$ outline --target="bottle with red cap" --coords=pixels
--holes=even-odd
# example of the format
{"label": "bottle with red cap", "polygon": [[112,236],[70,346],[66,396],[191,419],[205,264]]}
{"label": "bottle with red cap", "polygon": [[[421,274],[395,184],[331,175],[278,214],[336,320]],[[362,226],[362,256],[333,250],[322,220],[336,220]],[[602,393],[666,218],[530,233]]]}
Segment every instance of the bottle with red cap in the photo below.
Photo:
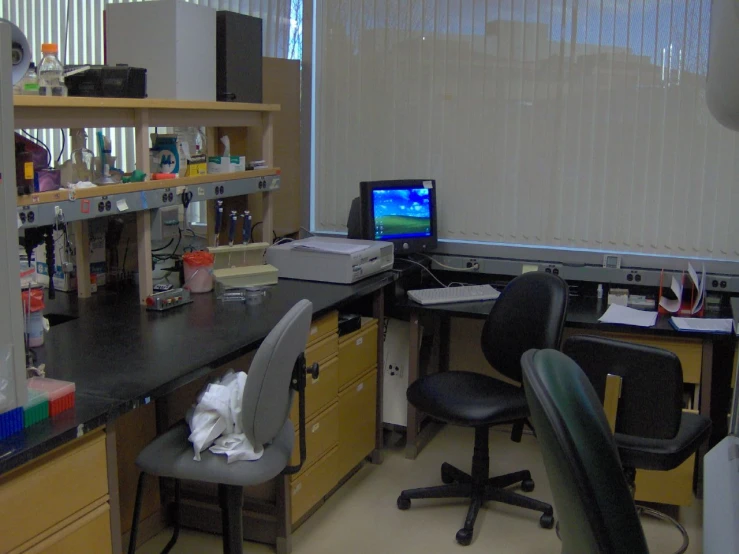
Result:
{"label": "bottle with red cap", "polygon": [[55,43],[43,43],[42,48],[43,58],[38,68],[39,88],[39,96],[67,96],[67,88],[64,84],[64,68],[58,57],[58,45]]}

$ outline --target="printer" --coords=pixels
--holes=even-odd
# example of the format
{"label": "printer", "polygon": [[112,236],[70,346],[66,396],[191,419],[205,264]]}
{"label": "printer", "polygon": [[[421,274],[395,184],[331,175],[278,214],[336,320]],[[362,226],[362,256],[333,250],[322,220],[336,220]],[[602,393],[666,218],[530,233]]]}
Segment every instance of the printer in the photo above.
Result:
{"label": "printer", "polygon": [[280,278],[287,278],[344,284],[351,284],[370,276],[393,268],[394,260],[394,245],[389,242],[327,237],[312,237],[288,242],[268,247],[266,254],[266,262],[278,269]]}

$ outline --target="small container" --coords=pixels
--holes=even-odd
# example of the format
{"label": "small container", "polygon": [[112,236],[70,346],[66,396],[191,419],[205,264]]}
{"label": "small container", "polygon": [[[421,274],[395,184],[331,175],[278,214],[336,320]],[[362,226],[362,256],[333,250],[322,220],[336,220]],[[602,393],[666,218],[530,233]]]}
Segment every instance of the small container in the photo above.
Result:
{"label": "small container", "polygon": [[[43,289],[37,288],[30,291],[24,289],[21,293],[24,313],[26,316],[26,333],[28,336],[28,347],[38,347],[44,345],[44,334],[46,330],[46,325],[44,320],[43,311],[45,306],[43,298],[44,293]],[[29,294],[30,296],[30,307],[29,304]]]}
{"label": "small container", "polygon": [[75,403],[75,393],[76,387],[75,383],[47,378],[37,377],[33,377],[27,380],[27,388],[42,392],[47,395],[49,403],[49,416],[53,417],[62,412],[73,408]]}
{"label": "small container", "polygon": [[46,169],[40,169],[36,172],[34,184],[34,188],[35,192],[47,192],[61,189],[61,169],[52,169],[48,168]]}
{"label": "small container", "polygon": [[24,407],[24,428],[27,428],[48,418],[49,416],[49,403],[47,395],[40,391],[32,389],[28,389],[28,399],[26,404]]}
{"label": "small container", "polygon": [[23,430],[24,411],[22,405],[11,410],[1,413],[0,414],[0,440],[3,440]]}
{"label": "small container", "polygon": [[213,273],[214,255],[205,251],[197,251],[184,254],[183,256],[185,281],[183,286],[188,289],[193,293],[206,293],[212,291],[213,287]]}

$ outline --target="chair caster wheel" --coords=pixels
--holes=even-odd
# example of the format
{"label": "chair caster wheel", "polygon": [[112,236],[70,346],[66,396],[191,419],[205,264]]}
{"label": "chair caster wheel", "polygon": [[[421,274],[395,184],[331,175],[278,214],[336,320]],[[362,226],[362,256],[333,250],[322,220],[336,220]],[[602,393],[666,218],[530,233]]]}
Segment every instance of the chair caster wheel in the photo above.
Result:
{"label": "chair caster wheel", "polygon": [[411,500],[401,495],[401,496],[398,497],[397,501],[397,505],[398,509],[403,510],[408,510],[411,506]]}
{"label": "chair caster wheel", "polygon": [[456,535],[456,540],[459,544],[463,546],[467,546],[471,543],[473,535],[473,530],[464,528],[458,531]]}
{"label": "chair caster wheel", "polygon": [[535,487],[535,483],[532,479],[528,479],[521,482],[521,490],[524,492],[528,493],[533,491]]}
{"label": "chair caster wheel", "polygon": [[554,525],[554,518],[552,514],[543,514],[540,519],[540,526],[545,529],[551,529]]}
{"label": "chair caster wheel", "polygon": [[448,473],[445,469],[445,465],[442,465],[441,470],[441,477],[442,483],[448,485],[454,483],[455,481],[452,476],[448,474]]}

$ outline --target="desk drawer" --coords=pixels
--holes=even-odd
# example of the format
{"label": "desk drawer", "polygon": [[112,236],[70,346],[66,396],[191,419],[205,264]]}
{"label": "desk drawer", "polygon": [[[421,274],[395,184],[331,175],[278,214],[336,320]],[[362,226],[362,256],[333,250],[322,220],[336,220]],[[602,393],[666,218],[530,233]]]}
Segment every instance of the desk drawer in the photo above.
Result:
{"label": "desk drawer", "polygon": [[[329,408],[319,414],[313,419],[306,423],[306,460],[300,474],[293,475],[291,479],[293,481],[299,479],[303,472],[309,468],[315,461],[319,459],[329,450],[337,444],[338,440],[338,403],[334,402]],[[299,437],[296,431],[295,440],[291,461],[291,465],[296,465],[300,462],[299,441]]]}
{"label": "desk drawer", "polygon": [[342,338],[339,344],[339,389],[341,390],[370,368],[377,365],[377,344],[378,328],[376,320],[368,320],[367,324],[363,325],[361,329]]}
{"label": "desk drawer", "polygon": [[23,554],[60,554],[81,553],[112,554],[112,546],[110,522],[110,509],[107,502],[31,548],[23,551]]}
{"label": "desk drawer", "polygon": [[316,362],[321,362],[337,354],[338,350],[338,333],[334,333],[315,343],[305,349],[306,362],[309,366]]}
{"label": "desk drawer", "polygon": [[377,370],[373,368],[339,394],[339,476],[343,477],[375,449],[376,424]]}
{"label": "desk drawer", "polygon": [[628,333],[620,333],[592,331],[568,330],[567,336],[578,334],[586,334],[610,337],[619,340],[661,348],[675,353],[680,360],[683,372],[683,383],[700,384],[702,363],[702,343],[701,339],[651,336]]}
{"label": "desk drawer", "polygon": [[0,505],[6,513],[0,520],[0,551],[7,552],[26,542],[108,494],[105,440],[103,431],[97,431],[60,448],[7,474],[0,479]]}
{"label": "desk drawer", "polygon": [[[314,380],[311,376],[307,378],[307,383],[305,400],[306,404],[306,420],[308,420],[314,415],[334,401],[335,401],[338,394],[338,359],[334,357],[320,366],[319,378]],[[298,399],[296,394],[292,406],[290,418],[293,424],[297,426],[298,420]]]}
{"label": "desk drawer", "polygon": [[338,447],[335,447],[291,484],[291,516],[292,524],[296,522],[327,494],[338,483]]}
{"label": "desk drawer", "polygon": [[692,504],[693,498],[693,481],[696,457],[694,453],[685,462],[673,470],[665,471],[637,470],[636,475],[636,487],[635,500],[641,502],[650,502],[682,506],[688,506]]}
{"label": "desk drawer", "polygon": [[338,330],[338,312],[334,311],[314,320],[311,325],[307,345],[310,346],[319,341],[331,333],[336,333]]}

